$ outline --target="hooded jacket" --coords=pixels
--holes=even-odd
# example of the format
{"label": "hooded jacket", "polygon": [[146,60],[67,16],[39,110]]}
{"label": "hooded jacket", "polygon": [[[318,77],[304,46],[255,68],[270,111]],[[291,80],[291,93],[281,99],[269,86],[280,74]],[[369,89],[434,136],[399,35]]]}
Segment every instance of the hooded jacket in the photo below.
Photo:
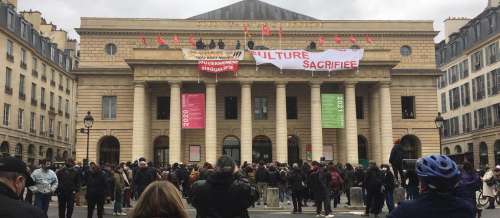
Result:
{"label": "hooded jacket", "polygon": [[18,218],[45,218],[48,216],[43,213],[43,211],[25,202],[20,200],[16,193],[10,188],[1,182],[0,183],[0,217],[5,218],[9,217]]}

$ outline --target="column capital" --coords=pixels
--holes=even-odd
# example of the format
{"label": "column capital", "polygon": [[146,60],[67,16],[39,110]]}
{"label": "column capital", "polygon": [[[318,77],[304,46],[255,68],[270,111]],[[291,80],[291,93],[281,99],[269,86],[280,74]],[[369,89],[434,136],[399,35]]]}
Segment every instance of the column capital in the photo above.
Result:
{"label": "column capital", "polygon": [[246,85],[252,85],[253,83],[253,81],[240,81],[240,85],[243,85],[241,86]]}
{"label": "column capital", "polygon": [[288,82],[286,81],[275,81],[275,85],[278,87],[282,87],[287,85]]}
{"label": "column capital", "polygon": [[133,81],[134,87],[145,87],[146,86],[146,82],[144,81]]}
{"label": "column capital", "polygon": [[378,85],[382,88],[390,88],[391,84],[391,81],[381,81],[377,83],[379,84]]}
{"label": "column capital", "polygon": [[309,85],[310,85],[312,89],[313,87],[316,88],[320,87],[322,85],[323,81],[309,81]]}
{"label": "column capital", "polygon": [[355,87],[355,85],[359,82],[355,81],[346,81],[343,83],[345,87],[350,87],[351,88]]}
{"label": "column capital", "polygon": [[182,84],[182,81],[170,81],[167,83],[171,86],[179,86],[179,88]]}

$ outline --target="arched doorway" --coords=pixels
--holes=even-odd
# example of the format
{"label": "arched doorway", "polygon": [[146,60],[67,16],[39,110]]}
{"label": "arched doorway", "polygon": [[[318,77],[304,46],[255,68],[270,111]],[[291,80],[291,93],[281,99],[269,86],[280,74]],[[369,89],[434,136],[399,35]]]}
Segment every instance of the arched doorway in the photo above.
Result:
{"label": "arched doorway", "polygon": [[46,151],[46,160],[52,161],[54,157],[53,153],[53,149],[52,148],[48,148]]}
{"label": "arched doorway", "polygon": [[68,151],[64,150],[66,151],[63,151],[62,157],[64,161],[65,159],[65,162],[68,158]]}
{"label": "arched doorway", "polygon": [[404,152],[404,159],[418,159],[420,156],[421,141],[420,140],[417,136],[413,135],[406,135],[401,138],[400,143]]}
{"label": "arched doorway", "polygon": [[444,155],[450,155],[450,153],[451,153],[449,148],[447,147],[446,146],[443,150]]}
{"label": "arched doorway", "polygon": [[368,145],[367,138],[362,135],[358,135],[358,158],[359,164],[363,164],[364,166],[368,166],[368,150],[367,152]]}
{"label": "arched doorway", "polygon": [[268,163],[272,162],[272,143],[269,137],[262,135],[258,136],[257,136],[253,139],[252,150],[252,161],[255,163],[261,162]]}
{"label": "arched doorway", "polygon": [[35,146],[33,144],[29,144],[28,147],[27,155],[28,157],[28,164],[30,165],[34,165],[35,157],[36,156],[35,153]]}
{"label": "arched doorway", "polygon": [[239,165],[241,160],[240,155],[241,150],[240,152],[241,147],[240,145],[240,141],[237,137],[233,136],[226,136],[223,141],[223,155],[225,155],[229,156]]}
{"label": "arched doorway", "polygon": [[300,152],[299,139],[297,136],[293,135],[289,135],[288,138],[288,163],[291,167],[293,163],[299,163],[300,157]]}
{"label": "arched doorway", "polygon": [[23,148],[22,144],[18,143],[15,147],[14,156],[15,157],[21,160],[22,160],[22,156]]}
{"label": "arched doorway", "polygon": [[102,164],[115,164],[115,165],[119,163],[119,160],[120,144],[117,138],[113,136],[103,136],[105,137],[101,138],[98,144],[99,146],[99,163]]}
{"label": "arched doorway", "polygon": [[495,165],[500,165],[500,140],[496,140],[495,143],[494,147],[495,161]]}
{"label": "arched doorway", "polygon": [[0,148],[0,153],[1,157],[6,157],[10,156],[9,147],[9,143],[5,141],[1,143]]}
{"label": "arched doorway", "polygon": [[484,168],[487,164],[488,166],[488,147],[486,143],[485,142],[481,142],[479,146],[479,160],[480,168]]}
{"label": "arched doorway", "polygon": [[454,149],[455,150],[455,154],[462,154],[462,147],[461,149],[460,145],[456,145]]}
{"label": "arched doorway", "polygon": [[154,141],[154,165],[157,167],[165,167],[169,162],[169,140],[168,136],[158,136]]}

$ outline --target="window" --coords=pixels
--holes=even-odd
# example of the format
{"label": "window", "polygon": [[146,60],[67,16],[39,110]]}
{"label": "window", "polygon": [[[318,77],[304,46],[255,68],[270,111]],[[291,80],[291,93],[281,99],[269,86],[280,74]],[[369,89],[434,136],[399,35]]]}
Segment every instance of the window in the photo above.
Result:
{"label": "window", "polygon": [[25,76],[21,74],[20,76],[19,85],[19,96],[22,97],[20,96],[25,96]]}
{"label": "window", "polygon": [[25,68],[27,60],[26,62],[26,50],[22,48],[21,47],[20,58],[21,66],[23,67],[24,64],[24,68]]}
{"label": "window", "polygon": [[40,98],[41,104],[45,104],[45,88],[43,87],[41,87],[41,93]]}
{"label": "window", "polygon": [[500,69],[497,69],[492,71],[487,74],[487,85],[488,95],[491,96],[495,95],[499,93],[500,93]]}
{"label": "window", "polygon": [[265,97],[257,97],[255,98],[254,111],[254,119],[257,120],[266,120],[267,118],[268,107],[267,98]]}
{"label": "window", "polygon": [[460,68],[460,79],[463,79],[469,76],[469,66],[468,61],[467,59],[463,61],[459,64]]}
{"label": "window", "polygon": [[400,48],[400,52],[401,56],[410,56],[412,54],[412,50],[410,46],[406,45],[405,45]]}
{"label": "window", "polygon": [[65,124],[64,137],[65,140],[68,140],[69,138],[69,125],[67,124]]}
{"label": "window", "polygon": [[481,69],[483,66],[483,55],[482,50],[481,50],[477,52],[473,54],[472,53],[471,62],[473,71],[477,71]]}
{"label": "window", "polygon": [[58,121],[57,124],[57,137],[60,138],[62,133],[61,130],[62,126],[62,122],[60,121]]}
{"label": "window", "polygon": [[60,96],[58,96],[58,111],[62,112],[62,97]]}
{"label": "window", "polygon": [[457,82],[459,78],[459,65],[455,65],[451,67],[448,70],[448,72],[450,80],[450,84]]}
{"label": "window", "polygon": [[224,98],[225,112],[225,119],[230,120],[238,119],[238,100],[236,96],[227,96]]}
{"label": "window", "polygon": [[488,19],[488,33],[493,33],[495,28],[495,22],[496,18],[495,14],[491,14],[487,19]]}
{"label": "window", "polygon": [[10,30],[14,31],[15,29],[15,15],[13,11],[8,10],[7,22],[7,26]]}
{"label": "window", "polygon": [[448,120],[449,122],[449,135],[447,136],[454,136],[459,135],[459,122],[458,117],[454,117]]}
{"label": "window", "polygon": [[452,110],[456,109],[460,107],[460,91],[459,87],[456,87],[449,91],[450,105],[450,109]]}
{"label": "window", "polygon": [[36,116],[35,112],[30,112],[30,131],[31,133],[35,133],[36,132],[36,128],[35,124]]}
{"label": "window", "polygon": [[55,70],[53,69],[51,69],[51,85],[54,84],[55,86]]}
{"label": "window", "polygon": [[63,78],[62,74],[59,74],[59,86],[62,87],[63,85]]}
{"label": "window", "polygon": [[21,27],[20,29],[21,33],[21,37],[24,39],[28,39],[28,25],[26,21],[25,20],[21,20]]}
{"label": "window", "polygon": [[46,81],[46,72],[47,68],[46,64],[42,64],[42,81],[44,77],[45,79]]}
{"label": "window", "polygon": [[7,67],[6,69],[5,78],[5,87],[6,89],[10,89],[12,88],[11,81],[12,75],[12,71],[11,69]]}
{"label": "window", "polygon": [[496,42],[486,47],[486,65],[489,65],[497,62],[498,44],[498,42]]}
{"label": "window", "polygon": [[53,137],[54,133],[54,120],[49,118],[49,127],[48,125],[49,131],[49,136]]}
{"label": "window", "polygon": [[18,129],[23,129],[24,117],[24,109],[19,108],[18,113]]}
{"label": "window", "polygon": [[69,115],[69,101],[67,98],[65,101],[65,113]]}
{"label": "window", "polygon": [[485,108],[482,108],[475,111],[474,112],[474,121],[475,129],[481,129],[486,128],[492,126],[492,115],[491,111],[489,107]]}
{"label": "window", "polygon": [[7,40],[6,48],[7,50],[7,58],[11,60],[13,60],[14,54],[14,46],[12,41],[11,40]]}
{"label": "window", "polygon": [[486,93],[485,87],[484,74],[473,79],[472,84],[473,100],[476,101],[482,100],[485,97]]}
{"label": "window", "polygon": [[103,96],[102,101],[102,118],[105,119],[116,119],[116,105],[117,97],[115,96]]}
{"label": "window", "polygon": [[160,96],[162,97],[157,97],[157,119],[160,120],[168,120],[170,117],[170,97],[166,96]]}
{"label": "window", "polygon": [[495,126],[498,125],[500,125],[500,103],[498,103],[492,106],[493,113],[493,117]]}
{"label": "window", "polygon": [[466,106],[470,104],[470,87],[469,83],[466,83],[460,87],[462,103],[462,106]]}
{"label": "window", "polygon": [[4,103],[3,118],[3,124],[4,126],[8,126],[9,124],[10,113],[10,109],[11,105],[6,103]]}
{"label": "window", "polygon": [[288,119],[298,119],[298,112],[297,97],[293,96],[287,96],[286,102],[287,118]]}
{"label": "window", "polygon": [[40,133],[45,134],[45,117],[44,115],[40,115]]}
{"label": "window", "polygon": [[117,51],[117,47],[116,45],[112,43],[108,43],[107,45],[106,43],[105,50],[106,54],[111,55],[115,55]]}
{"label": "window", "polygon": [[36,58],[34,56],[32,59],[32,70],[34,71],[38,71],[38,68],[37,70],[38,66],[38,62]]}
{"label": "window", "polygon": [[59,52],[58,58],[58,62],[60,66],[64,66],[63,65],[64,60],[63,62],[63,56],[61,52]]}
{"label": "window", "polygon": [[478,41],[480,39],[480,35],[481,29],[480,22],[477,22],[474,26],[474,37],[475,41]]}
{"label": "window", "polygon": [[56,59],[55,47],[53,45],[51,46],[50,47],[50,54],[51,60],[55,61]]}
{"label": "window", "polygon": [[443,113],[447,112],[446,96],[446,92],[442,92],[444,93],[441,93],[441,112]]}
{"label": "window", "polygon": [[462,116],[462,127],[464,128],[462,128],[464,133],[467,133],[472,131],[472,126],[471,113],[467,113],[463,115]]}
{"label": "window", "polygon": [[402,118],[405,119],[415,119],[415,96],[402,96],[401,98],[402,114]]}
{"label": "window", "polygon": [[37,88],[35,83],[32,83],[31,88],[31,98],[32,100],[36,100],[36,92]]}
{"label": "window", "polygon": [[363,108],[364,110],[363,97],[361,96],[356,96],[356,115],[357,119],[364,119],[364,112]]}
{"label": "window", "polygon": [[50,100],[49,105],[52,110],[54,107],[54,93],[52,92],[50,92]]}

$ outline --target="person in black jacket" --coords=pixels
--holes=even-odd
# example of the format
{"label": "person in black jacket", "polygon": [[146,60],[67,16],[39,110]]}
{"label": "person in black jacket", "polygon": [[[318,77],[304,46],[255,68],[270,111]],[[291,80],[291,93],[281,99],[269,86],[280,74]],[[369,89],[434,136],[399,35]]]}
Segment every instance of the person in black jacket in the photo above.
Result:
{"label": "person in black jacket", "polygon": [[153,169],[148,167],[146,162],[144,161],[146,160],[141,160],[139,163],[139,167],[136,171],[133,177],[134,184],[137,192],[138,197],[139,197],[147,186],[154,181],[155,181],[156,175],[156,174]]}
{"label": "person in black jacket", "polygon": [[66,166],[58,171],[56,173],[58,180],[58,187],[56,191],[58,198],[59,218],[71,218],[73,213],[74,205],[75,194],[79,191],[80,183],[80,178],[79,173],[75,169],[73,160],[69,159],[66,162]]}
{"label": "person in black jacket", "polygon": [[288,186],[289,186],[292,193],[293,211],[292,213],[302,213],[302,193],[305,189],[304,182],[304,175],[298,165],[298,164],[294,163],[291,172],[289,173],[287,178],[288,182]]}
{"label": "person in black jacket", "polygon": [[380,170],[374,162],[370,162],[369,167],[366,173],[364,184],[366,188],[367,194],[366,208],[364,216],[369,216],[369,212],[375,214],[376,218],[380,212],[383,205],[384,198],[383,193],[383,179],[384,179]]}
{"label": "person in black jacket", "polygon": [[405,157],[404,151],[401,145],[399,140],[397,140],[394,145],[391,151],[389,162],[392,166],[394,173],[395,179],[398,181],[402,181],[403,171],[402,166],[402,162]]}
{"label": "person in black jacket", "polygon": [[33,181],[28,172],[26,165],[23,161],[13,157],[0,158],[0,217],[11,218],[47,218],[47,215],[40,209],[21,200],[21,194],[26,186],[30,186],[33,185]]}
{"label": "person in black jacket", "polygon": [[108,189],[109,189],[105,173],[100,169],[100,167],[93,162],[91,162],[90,167],[86,173],[85,183],[87,187],[86,200],[87,198],[87,217],[92,218],[95,207],[97,206],[97,214],[98,218],[103,218],[105,196]]}
{"label": "person in black jacket", "polygon": [[383,178],[383,185],[384,189],[385,201],[389,211],[389,214],[394,208],[394,202],[393,197],[395,186],[394,176],[390,169],[390,166],[386,164],[382,164],[381,166],[381,170]]}
{"label": "person in black jacket", "polygon": [[192,203],[192,206],[196,208],[198,218],[213,218],[217,217],[224,218],[242,218],[249,217],[247,209],[258,199],[258,193],[255,188],[250,185],[247,179],[241,177],[237,170],[235,163],[229,156],[221,156],[217,161],[214,173],[210,175],[207,180],[199,180],[193,184],[190,198]]}
{"label": "person in black jacket", "polygon": [[316,212],[317,216],[321,215],[322,207],[324,204],[325,217],[334,217],[329,213],[333,212],[331,210],[330,190],[331,192],[331,178],[330,174],[323,164],[319,164],[318,162],[312,162],[313,168],[310,178],[311,187],[315,201],[316,207]]}
{"label": "person in black jacket", "polygon": [[257,203],[258,206],[262,202],[264,202],[264,205],[267,205],[266,201],[267,195],[267,190],[270,180],[269,172],[265,167],[263,162],[260,162],[258,166],[256,173],[255,179],[257,184],[257,188],[261,197]]}

